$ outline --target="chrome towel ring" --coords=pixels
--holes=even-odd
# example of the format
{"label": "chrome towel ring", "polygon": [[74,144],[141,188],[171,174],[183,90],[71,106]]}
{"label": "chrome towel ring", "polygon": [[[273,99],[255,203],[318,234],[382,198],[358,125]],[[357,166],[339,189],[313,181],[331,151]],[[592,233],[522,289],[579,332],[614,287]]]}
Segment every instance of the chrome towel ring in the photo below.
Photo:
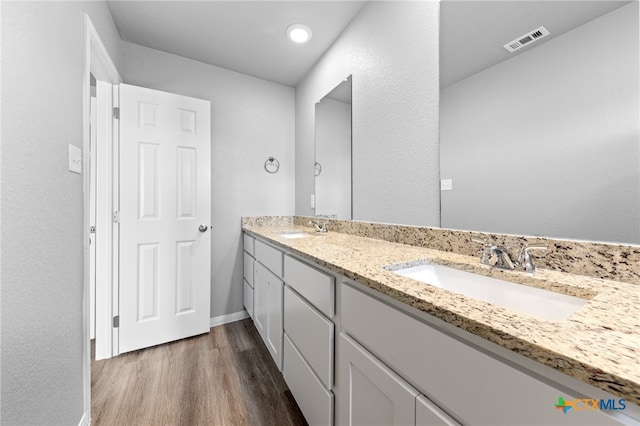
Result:
{"label": "chrome towel ring", "polygon": [[268,157],[264,164],[264,169],[269,173],[273,174],[278,172],[280,167],[280,164],[278,160],[273,157]]}

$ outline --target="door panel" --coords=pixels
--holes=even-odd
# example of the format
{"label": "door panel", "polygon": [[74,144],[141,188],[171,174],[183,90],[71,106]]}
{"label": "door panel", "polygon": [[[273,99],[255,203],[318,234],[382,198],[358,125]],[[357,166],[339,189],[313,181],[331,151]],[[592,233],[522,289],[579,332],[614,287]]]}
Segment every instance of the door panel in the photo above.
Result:
{"label": "door panel", "polygon": [[342,424],[351,426],[398,425],[415,426],[415,402],[418,392],[401,378],[351,338],[341,332],[339,345],[340,353],[340,387],[341,400],[340,407]]}
{"label": "door panel", "polygon": [[271,274],[268,281],[268,320],[266,336],[267,340],[266,342],[269,350],[273,357],[277,365],[279,370],[281,370],[282,360],[283,317],[283,282]]}
{"label": "door panel", "polygon": [[258,262],[254,262],[254,321],[257,329],[263,340],[266,340],[265,336],[267,328],[268,307],[267,302],[268,289],[267,270]]}
{"label": "door panel", "polygon": [[177,270],[176,293],[176,314],[182,314],[192,312],[194,308],[193,301],[193,287],[194,283],[192,277],[194,259],[191,253],[193,247],[194,241],[183,241],[177,243]]}
{"label": "door panel", "polygon": [[282,367],[282,348],[283,328],[282,324],[283,310],[283,282],[277,277],[263,266],[260,262],[255,262],[254,277],[254,323],[258,331],[280,371]]}
{"label": "door panel", "polygon": [[[120,283],[120,311],[119,352],[122,353],[207,332],[209,328],[211,230],[207,227],[211,220],[210,191],[210,106],[208,101],[122,84],[120,88]],[[199,231],[200,224],[208,225],[204,232]]]}
{"label": "door panel", "polygon": [[178,154],[177,171],[177,214],[178,218],[193,218],[196,212],[196,150],[193,148],[178,148],[177,153]]}
{"label": "door panel", "polygon": [[158,158],[159,144],[139,142],[139,161],[138,168],[140,177],[139,180],[139,219],[154,219],[158,217],[158,189],[159,185],[158,178]]}

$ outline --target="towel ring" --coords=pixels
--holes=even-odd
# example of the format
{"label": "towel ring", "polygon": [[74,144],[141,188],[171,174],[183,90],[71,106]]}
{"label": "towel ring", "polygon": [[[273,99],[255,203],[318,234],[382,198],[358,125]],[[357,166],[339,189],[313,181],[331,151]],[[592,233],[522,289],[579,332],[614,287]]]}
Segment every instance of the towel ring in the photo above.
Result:
{"label": "towel ring", "polygon": [[279,171],[280,165],[279,161],[273,157],[267,157],[269,158],[265,161],[264,166],[265,171],[266,171],[271,174],[277,173]]}
{"label": "towel ring", "polygon": [[314,169],[314,174],[316,177],[320,175],[322,171],[322,167],[320,163],[319,162],[315,162]]}

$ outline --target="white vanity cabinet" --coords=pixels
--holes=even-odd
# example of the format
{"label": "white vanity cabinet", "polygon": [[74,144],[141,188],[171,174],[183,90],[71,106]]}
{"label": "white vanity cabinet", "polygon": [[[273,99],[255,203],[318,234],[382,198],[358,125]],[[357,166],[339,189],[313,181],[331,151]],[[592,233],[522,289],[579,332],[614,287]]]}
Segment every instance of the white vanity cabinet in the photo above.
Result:
{"label": "white vanity cabinet", "polygon": [[406,381],[351,338],[345,334],[340,334],[340,383],[342,415],[340,424],[352,426],[361,425],[379,425],[458,426],[460,425],[440,409]]}
{"label": "white vanity cabinet", "polygon": [[255,258],[253,276],[253,320],[258,331],[279,369],[282,370],[283,330],[283,297],[282,264],[283,253],[277,249],[259,240],[255,240],[254,247]]}
{"label": "white vanity cabinet", "polygon": [[254,316],[254,261],[255,263],[254,254],[254,245],[255,239],[249,235],[243,234],[243,281],[243,304],[249,315],[252,319]]}
{"label": "white vanity cabinet", "polygon": [[335,301],[335,279],[332,275],[324,273],[315,267],[290,256],[286,255],[284,262],[284,277],[286,285],[284,292],[284,347],[283,376],[309,425],[332,425],[334,417],[334,395],[332,391],[334,375],[334,325],[333,320]]}
{"label": "white vanity cabinet", "polygon": [[[416,416],[416,424],[479,424],[504,425],[610,425],[621,424],[617,418],[599,410],[575,412],[566,415],[554,406],[560,396],[570,400],[589,397],[534,374],[513,366],[505,360],[471,344],[401,310],[367,294],[351,285],[343,284],[341,288],[341,310],[342,332],[352,340],[339,340],[340,363],[338,373],[340,384],[340,419],[346,419],[355,411],[381,410],[385,399],[380,396],[376,402],[362,408],[352,405],[360,398],[352,388],[351,395],[345,394],[344,387],[356,383],[376,383],[381,373],[359,370],[359,382],[354,382],[353,369],[356,363],[349,363],[354,343],[361,345],[359,349],[383,371],[388,370],[396,374],[395,381],[404,380],[404,385],[413,387],[424,396],[418,396],[415,408],[404,408]],[[346,422],[353,425],[366,423]]]}
{"label": "white vanity cabinet", "polygon": [[415,408],[418,391],[373,356],[352,339],[341,333],[340,338],[340,391],[342,412],[341,424],[350,426],[363,425],[382,425],[415,426]]}
{"label": "white vanity cabinet", "polygon": [[418,395],[416,398],[416,426],[460,426],[460,424],[453,419],[432,402],[423,395]]}

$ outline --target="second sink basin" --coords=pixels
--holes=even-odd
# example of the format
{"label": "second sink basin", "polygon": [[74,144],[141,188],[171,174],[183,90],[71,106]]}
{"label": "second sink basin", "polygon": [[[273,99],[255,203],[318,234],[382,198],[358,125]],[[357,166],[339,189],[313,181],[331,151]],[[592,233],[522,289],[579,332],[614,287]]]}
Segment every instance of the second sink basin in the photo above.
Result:
{"label": "second sink basin", "polygon": [[567,319],[588,301],[577,297],[554,292],[464,271],[432,263],[427,260],[422,260],[415,266],[390,265],[384,268],[399,275],[470,297],[537,317],[541,319],[555,321]]}
{"label": "second sink basin", "polygon": [[284,238],[291,239],[295,239],[309,237],[310,235],[304,232],[285,232],[280,234],[279,235],[279,236]]}

